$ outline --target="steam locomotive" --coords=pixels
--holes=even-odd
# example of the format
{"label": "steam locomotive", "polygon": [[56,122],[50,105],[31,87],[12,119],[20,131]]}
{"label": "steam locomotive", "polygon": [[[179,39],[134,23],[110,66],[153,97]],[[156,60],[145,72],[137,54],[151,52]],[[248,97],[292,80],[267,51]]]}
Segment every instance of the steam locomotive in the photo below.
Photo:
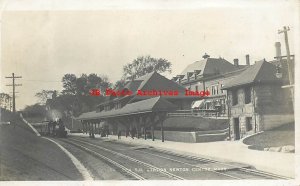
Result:
{"label": "steam locomotive", "polygon": [[47,134],[50,135],[58,137],[63,137],[64,139],[67,135],[67,131],[65,126],[62,120],[60,119],[57,121],[48,121],[47,128]]}

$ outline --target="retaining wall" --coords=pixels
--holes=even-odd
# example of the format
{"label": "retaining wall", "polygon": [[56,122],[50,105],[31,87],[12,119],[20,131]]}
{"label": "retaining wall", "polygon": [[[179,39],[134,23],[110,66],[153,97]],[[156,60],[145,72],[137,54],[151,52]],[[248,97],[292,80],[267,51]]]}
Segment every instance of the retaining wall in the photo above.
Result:
{"label": "retaining wall", "polygon": [[[191,132],[171,131],[164,131],[164,137],[166,141],[174,141],[192,143],[207,142],[218,141],[222,141],[226,139],[228,135],[228,129],[224,129],[226,130],[219,130],[207,131]],[[156,140],[157,139],[161,139],[161,131],[156,130],[154,132]]]}

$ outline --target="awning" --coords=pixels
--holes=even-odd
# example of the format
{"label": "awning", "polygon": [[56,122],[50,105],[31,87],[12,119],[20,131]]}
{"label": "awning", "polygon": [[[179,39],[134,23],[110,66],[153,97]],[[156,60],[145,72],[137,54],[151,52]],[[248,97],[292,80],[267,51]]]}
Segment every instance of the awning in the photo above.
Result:
{"label": "awning", "polygon": [[200,108],[203,104],[204,103],[204,99],[203,99],[201,100],[200,100],[193,102],[191,109],[192,107],[192,109],[196,108]]}

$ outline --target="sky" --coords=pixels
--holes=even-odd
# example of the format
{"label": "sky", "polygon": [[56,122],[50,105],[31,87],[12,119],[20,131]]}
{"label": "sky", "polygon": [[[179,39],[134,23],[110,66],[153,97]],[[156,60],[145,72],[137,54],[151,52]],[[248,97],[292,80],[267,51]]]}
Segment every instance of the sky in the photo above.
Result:
{"label": "sky", "polygon": [[232,63],[234,58],[239,58],[240,64],[245,64],[245,55],[249,53],[251,64],[261,59],[272,60],[275,55],[274,43],[278,41],[282,43],[282,54],[286,54],[283,34],[278,34],[278,30],[287,25],[292,29],[288,32],[291,53],[294,54],[299,26],[299,11],[298,6],[300,1],[239,1],[235,0],[223,2],[224,1],[197,1],[193,0],[188,3],[173,0],[138,1],[102,1],[90,0],[89,2],[78,0],[71,1],[67,0],[49,0],[39,1],[29,0],[25,1],[18,0],[14,1],[1,1],[1,59],[0,84],[1,92],[10,93],[12,88],[4,85],[11,83],[11,79],[6,79],[5,76],[10,76],[12,72],[23,77],[15,81],[23,85],[17,88],[17,110],[38,102],[35,93],[44,90],[62,90],[61,77],[68,72],[78,75],[85,73],[94,73],[107,76],[112,83],[121,78],[123,66],[139,56],[146,55],[169,60],[172,64],[172,74],[164,74],[169,78],[181,73],[186,66],[198,60],[206,53],[213,57],[222,57]]}

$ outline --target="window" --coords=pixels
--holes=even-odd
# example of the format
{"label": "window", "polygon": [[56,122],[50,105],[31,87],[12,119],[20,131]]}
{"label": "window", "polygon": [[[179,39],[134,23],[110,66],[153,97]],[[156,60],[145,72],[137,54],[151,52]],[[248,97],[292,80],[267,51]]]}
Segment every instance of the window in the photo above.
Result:
{"label": "window", "polygon": [[198,91],[198,85],[196,85],[195,88],[196,91]]}
{"label": "window", "polygon": [[252,129],[252,117],[246,117],[246,131],[251,131]]}
{"label": "window", "polygon": [[211,92],[212,90],[211,94],[213,95],[217,95],[218,93],[218,85],[212,85],[211,88]]}
{"label": "window", "polygon": [[225,85],[221,84],[221,92],[223,95],[224,91],[223,89],[222,91],[222,87]]}
{"label": "window", "polygon": [[210,92],[209,87],[206,87],[206,91]]}
{"label": "window", "polygon": [[245,103],[245,104],[249,104],[251,101],[251,89],[252,88],[248,87],[244,89]]}
{"label": "window", "polygon": [[233,90],[232,93],[232,103],[233,107],[235,105],[237,105],[238,101],[238,99],[237,90]]}

